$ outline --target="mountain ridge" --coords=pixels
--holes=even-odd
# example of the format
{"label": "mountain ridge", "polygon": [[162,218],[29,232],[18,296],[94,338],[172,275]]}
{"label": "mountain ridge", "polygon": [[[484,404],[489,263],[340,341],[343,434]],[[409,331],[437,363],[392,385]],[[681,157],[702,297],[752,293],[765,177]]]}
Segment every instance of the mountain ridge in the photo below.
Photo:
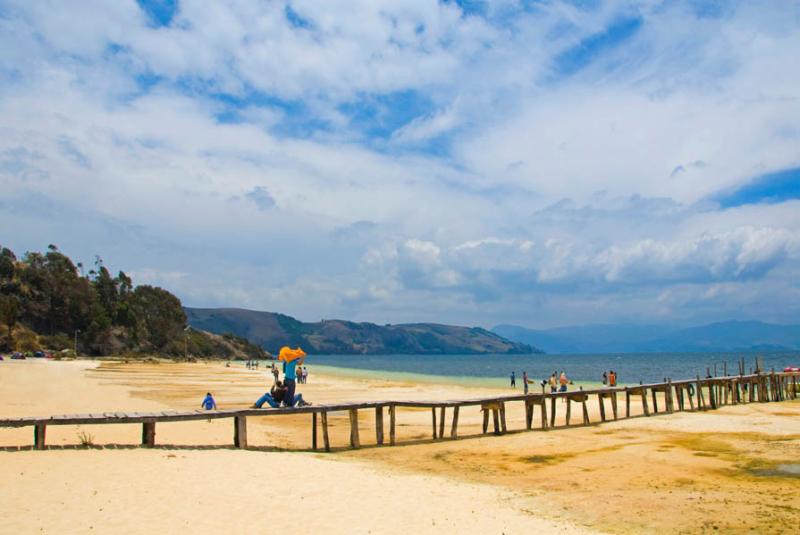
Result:
{"label": "mountain ridge", "polygon": [[539,349],[524,343],[510,341],[500,335],[479,327],[467,327],[430,323],[389,324],[381,326],[376,324],[335,319],[306,323],[284,314],[235,308],[202,308],[184,307],[188,323],[193,327],[220,334],[228,332],[247,339],[274,353],[282,345],[301,346],[310,353],[327,354],[522,354],[542,353]]}
{"label": "mountain ridge", "polygon": [[773,350],[800,350],[800,325],[781,325],[752,320],[730,320],[683,328],[674,328],[652,325],[602,324],[569,326],[550,329],[530,329],[516,325],[502,324],[496,326],[491,330],[511,340],[533,344],[549,353],[662,352],[768,351]]}

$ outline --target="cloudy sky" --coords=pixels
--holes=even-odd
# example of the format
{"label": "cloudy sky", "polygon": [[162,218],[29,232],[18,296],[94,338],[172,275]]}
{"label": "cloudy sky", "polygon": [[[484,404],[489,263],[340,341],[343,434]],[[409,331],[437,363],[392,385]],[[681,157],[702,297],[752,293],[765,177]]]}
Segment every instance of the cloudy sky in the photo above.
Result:
{"label": "cloudy sky", "polygon": [[234,306],[284,312],[305,320],[335,317],[379,322],[435,321],[487,326],[508,322],[534,327],[607,322],[689,324],[728,319],[759,319],[781,323],[800,322],[800,3],[794,0],[598,0],[400,1],[111,0],[0,0],[0,243],[20,253],[53,244],[87,265],[99,254],[112,270],[125,269],[136,282],[163,285],[191,306]]}

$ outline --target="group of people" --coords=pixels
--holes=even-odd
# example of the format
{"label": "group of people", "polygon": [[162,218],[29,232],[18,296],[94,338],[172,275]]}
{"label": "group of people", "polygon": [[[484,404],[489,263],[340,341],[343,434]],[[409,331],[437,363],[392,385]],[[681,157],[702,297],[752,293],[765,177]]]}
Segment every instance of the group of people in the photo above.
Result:
{"label": "group of people", "polygon": [[[542,386],[549,384],[551,393],[560,392],[566,392],[568,388],[568,385],[573,384],[571,380],[570,381],[563,370],[559,375],[555,370],[548,380],[541,382]],[[530,379],[526,371],[522,371],[522,381],[525,395],[529,393],[529,384],[536,382]],[[512,388],[516,388],[516,374],[513,370],[510,375],[510,385]]]}
{"label": "group of people", "polygon": [[305,401],[301,393],[296,393],[289,397],[289,387],[278,379],[273,385],[269,392],[264,393],[254,404],[253,408],[261,409],[266,402],[271,408],[287,407],[300,407],[312,404]]}
{"label": "group of people", "polygon": [[608,372],[604,371],[602,375],[602,384],[605,386],[615,387],[617,383],[617,374],[613,369]]}
{"label": "group of people", "polygon": [[[299,348],[295,349],[283,347],[278,358],[282,361],[283,373],[283,381],[279,380],[280,372],[278,366],[273,362],[270,371],[273,377],[273,384],[269,391],[263,394],[251,407],[256,408],[262,408],[266,404],[273,408],[286,407],[300,407],[312,404],[303,399],[302,394],[296,392],[296,384],[307,384],[308,370],[303,366],[306,353]],[[206,410],[217,410],[217,404],[212,394],[208,391],[200,406]],[[247,360],[245,365],[249,369],[257,369],[259,365],[258,361]]]}
{"label": "group of people", "polygon": [[[564,371],[559,372],[554,371],[547,380],[543,380],[541,384],[543,387],[549,385],[551,393],[562,392],[567,392],[569,385],[573,385],[573,381],[569,379]],[[603,371],[602,378],[602,383],[604,386],[615,387],[617,384],[617,373],[613,370],[608,371]],[[527,371],[522,371],[522,378],[524,393],[528,394],[530,384],[535,382],[528,377]],[[516,389],[516,381],[517,377],[515,371],[512,371],[510,375],[510,386]]]}

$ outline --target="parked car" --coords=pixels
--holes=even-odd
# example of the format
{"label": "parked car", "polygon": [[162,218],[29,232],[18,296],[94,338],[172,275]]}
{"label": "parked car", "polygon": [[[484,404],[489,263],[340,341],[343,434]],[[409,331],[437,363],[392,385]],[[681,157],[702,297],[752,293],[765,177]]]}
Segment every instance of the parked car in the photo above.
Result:
{"label": "parked car", "polygon": [[25,355],[21,354],[23,353],[16,352],[12,354],[11,359],[18,360],[22,360],[26,359]]}

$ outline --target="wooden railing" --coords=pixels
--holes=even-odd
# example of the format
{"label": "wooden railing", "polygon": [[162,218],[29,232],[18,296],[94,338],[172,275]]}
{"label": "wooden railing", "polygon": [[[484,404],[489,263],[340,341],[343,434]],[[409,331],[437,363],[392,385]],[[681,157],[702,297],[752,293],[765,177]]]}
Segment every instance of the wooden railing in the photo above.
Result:
{"label": "wooden railing", "polygon": [[[573,402],[581,405],[583,426],[591,424],[587,404],[594,395],[599,405],[601,422],[607,421],[605,402],[610,401],[612,418],[616,421],[620,416],[617,409],[617,394],[625,394],[626,418],[631,416],[631,400],[638,396],[645,416],[660,413],[656,394],[663,394],[664,403],[663,412],[685,411],[687,400],[691,410],[711,410],[723,405],[756,402],[782,401],[797,398],[800,372],[773,372],[758,374],[694,379],[620,387],[549,393],[537,393],[483,398],[437,401],[385,401],[318,405],[294,408],[173,411],[139,413],[117,412],[0,419],[0,427],[34,427],[34,449],[46,449],[46,427],[57,425],[142,424],[142,446],[154,447],[157,423],[234,418],[234,447],[247,448],[247,418],[311,414],[311,449],[318,449],[318,427],[322,428],[323,450],[331,451],[328,428],[328,413],[348,411],[350,426],[350,448],[360,448],[358,410],[375,410],[376,444],[384,445],[384,409],[388,409],[389,425],[389,445],[396,444],[397,408],[431,409],[433,440],[444,438],[447,409],[451,409],[450,439],[457,439],[460,409],[479,405],[483,414],[483,433],[487,432],[491,413],[494,434],[507,433],[506,403],[523,402],[525,407],[525,429],[532,430],[535,409],[540,411],[540,430],[554,429],[559,398],[566,401],[565,425],[570,425]],[[648,392],[652,400],[652,411],[648,402]]]}

